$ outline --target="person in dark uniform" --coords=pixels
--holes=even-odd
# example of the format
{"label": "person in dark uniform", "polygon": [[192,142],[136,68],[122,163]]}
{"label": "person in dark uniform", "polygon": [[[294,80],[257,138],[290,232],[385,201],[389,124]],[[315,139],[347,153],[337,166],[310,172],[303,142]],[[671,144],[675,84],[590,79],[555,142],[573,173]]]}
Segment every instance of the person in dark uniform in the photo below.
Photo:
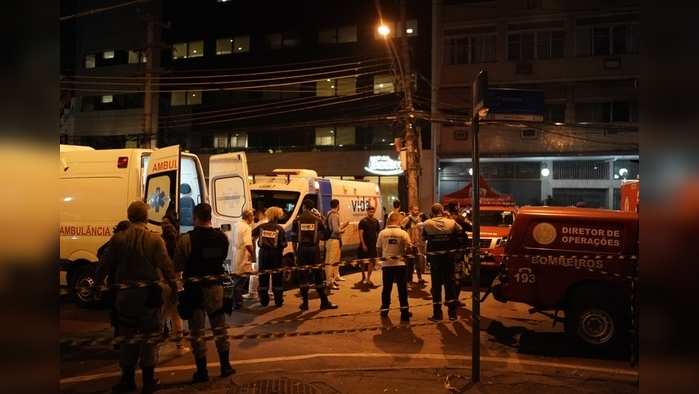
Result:
{"label": "person in dark uniform", "polygon": [[[357,253],[358,259],[363,259],[376,258],[378,255],[376,245],[377,240],[380,229],[380,222],[374,217],[375,213],[375,207],[369,206],[367,209],[367,216],[358,223],[358,232],[360,241],[360,245]],[[375,265],[374,261],[369,263],[363,263],[362,274],[362,282],[365,286],[374,287],[374,285],[371,281],[371,275],[374,270]]]}
{"label": "person in dark uniform", "polygon": [[[285,214],[282,209],[278,207],[270,207],[264,212],[268,222],[256,227],[252,234],[254,238],[258,239],[259,251],[259,270],[262,271],[271,269],[282,268],[282,263],[283,251],[287,244],[286,235],[282,226],[278,224],[278,220]],[[276,306],[279,307],[283,305],[283,272],[271,273],[272,281],[272,287]],[[269,303],[269,294],[270,274],[259,274],[259,281],[258,294],[261,306],[267,306]]]}
{"label": "person in dark uniform", "polygon": [[[320,236],[325,230],[322,217],[313,213],[314,205],[313,201],[308,199],[303,201],[303,212],[296,219],[293,224],[293,231],[292,240],[294,243],[298,266],[313,265],[321,263],[319,246]],[[324,270],[321,268],[311,268],[313,269],[299,271],[300,289],[303,301],[299,308],[302,310],[308,310],[308,295],[310,283],[313,283],[321,301],[320,309],[336,309],[338,306],[330,302],[325,291]]]}
{"label": "person in dark uniform", "polygon": [[[193,208],[193,219],[194,229],[183,235],[178,239],[175,254],[175,266],[182,271],[184,280],[189,278],[213,275],[218,276],[224,274],[223,264],[228,253],[229,245],[227,236],[219,230],[212,227],[212,210],[210,205],[206,203],[200,203]],[[224,311],[224,289],[221,280],[216,279],[197,282],[187,282],[184,286],[184,292],[193,300],[189,303],[193,309],[189,320],[189,327],[192,334],[191,346],[197,369],[192,378],[192,383],[207,382],[209,378],[207,367],[207,343],[202,337],[207,317],[214,335],[226,334],[226,321]],[[236,373],[229,363],[229,340],[223,336],[218,336],[215,341],[220,363],[220,377],[226,377]]]}
{"label": "person in dark uniform", "polygon": [[432,218],[424,222],[423,229],[423,236],[427,244],[426,248],[431,269],[431,277],[433,304],[433,315],[429,320],[438,321],[443,319],[441,306],[442,302],[442,289],[444,287],[445,299],[448,309],[449,320],[456,320],[457,304],[454,287],[454,260],[451,254],[429,254],[435,252],[456,249],[458,245],[457,236],[462,231],[460,226],[451,218],[444,217],[444,210],[442,204],[436,203],[431,207]]}

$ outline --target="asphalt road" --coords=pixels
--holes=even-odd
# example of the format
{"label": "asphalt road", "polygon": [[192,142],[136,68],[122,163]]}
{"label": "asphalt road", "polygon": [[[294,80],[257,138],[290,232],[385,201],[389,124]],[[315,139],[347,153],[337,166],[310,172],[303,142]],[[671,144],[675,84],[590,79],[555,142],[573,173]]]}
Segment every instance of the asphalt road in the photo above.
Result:
{"label": "asphalt road", "polygon": [[[528,313],[526,305],[512,303],[502,304],[489,297],[481,306],[481,328],[482,384],[467,386],[470,374],[472,336],[469,291],[460,293],[466,305],[461,308],[457,322],[428,323],[427,317],[431,315],[430,285],[410,291],[411,310],[414,315],[410,325],[400,324],[398,310],[392,310],[388,319],[381,319],[378,313],[381,288],[365,289],[355,285],[360,276],[352,273],[330,299],[341,307],[336,310],[319,311],[319,302],[312,292],[310,310],[302,313],[298,308],[300,301],[297,289],[286,292],[284,305],[279,308],[272,306],[264,308],[252,301],[246,301],[246,310],[233,312],[228,324],[249,326],[232,329],[232,335],[275,334],[264,338],[232,339],[231,358],[237,374],[227,379],[214,379],[209,384],[189,385],[194,368],[191,352],[178,352],[173,342],[162,345],[157,373],[166,392],[279,392],[448,392],[450,387],[475,392],[523,392],[535,389],[544,392],[636,392],[638,376],[635,369],[630,368],[625,354],[602,355],[589,353],[571,345],[558,324],[555,328],[547,317]],[[109,345],[84,348],[63,348],[61,354],[61,388],[62,392],[91,393],[107,391],[118,380],[117,353]],[[66,300],[61,307],[60,329],[62,338],[76,338],[111,335],[107,310],[81,308]],[[208,359],[211,377],[219,373],[215,346],[210,341]],[[392,306],[397,307],[397,296],[394,290]],[[376,272],[374,283],[380,284],[380,273]]]}

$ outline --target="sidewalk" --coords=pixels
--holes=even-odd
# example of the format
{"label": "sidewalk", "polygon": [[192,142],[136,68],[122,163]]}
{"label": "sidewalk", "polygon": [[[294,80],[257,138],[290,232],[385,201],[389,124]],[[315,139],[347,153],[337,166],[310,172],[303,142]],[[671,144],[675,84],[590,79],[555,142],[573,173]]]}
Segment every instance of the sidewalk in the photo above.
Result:
{"label": "sidewalk", "polygon": [[404,369],[391,369],[323,371],[296,372],[270,371],[269,373],[241,374],[229,379],[219,379],[205,384],[180,386],[167,388],[167,384],[160,392],[166,394],[196,393],[203,392],[214,394],[266,394],[305,393],[324,394],[345,393],[349,394],[360,393],[448,393],[452,392],[497,394],[538,393],[554,394],[587,393],[635,393],[639,390],[637,384],[627,380],[603,380],[588,376],[579,376],[550,373],[517,373],[513,371],[488,369],[481,377],[481,382],[475,385],[470,384],[469,379],[470,370],[465,369],[425,368],[406,368]]}

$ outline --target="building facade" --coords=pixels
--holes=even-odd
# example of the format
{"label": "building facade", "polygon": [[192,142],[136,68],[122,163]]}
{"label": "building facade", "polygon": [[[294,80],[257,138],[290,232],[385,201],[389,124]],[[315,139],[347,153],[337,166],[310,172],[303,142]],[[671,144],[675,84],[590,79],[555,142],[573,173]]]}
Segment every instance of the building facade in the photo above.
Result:
{"label": "building facade", "polygon": [[513,194],[518,204],[541,204],[570,205],[581,202],[588,206],[614,208],[618,206],[618,188],[623,179],[638,178],[638,80],[640,72],[639,2],[635,1],[500,0],[486,1],[442,0],[433,3],[432,70],[432,112],[434,143],[438,148],[435,160],[438,173],[436,187],[439,197],[457,190],[470,183],[471,159],[471,134],[467,121],[471,118],[472,82],[481,69],[488,70],[490,87],[543,90],[545,100],[544,123],[496,122],[482,124],[480,130],[481,170],[488,183],[500,192]]}
{"label": "building facade", "polygon": [[[65,142],[104,147],[131,146],[157,137],[157,147],[178,144],[206,160],[209,154],[245,150],[248,154],[251,173],[264,173],[276,168],[311,168],[323,176],[376,181],[381,186],[386,208],[395,199],[406,200],[405,180],[400,169],[389,170],[399,160],[394,141],[404,133],[398,115],[403,95],[397,76],[398,61],[392,51],[404,36],[408,42],[416,110],[429,110],[431,5],[417,0],[406,1],[406,25],[402,26],[399,17],[399,0],[338,2],[312,0],[289,2],[244,2],[205,0],[200,1],[160,2],[128,32],[140,38],[138,45],[112,32],[93,33],[117,23],[99,16],[76,29],[79,42],[91,42],[77,47],[76,77],[70,78],[61,86],[74,89],[78,116],[62,135]],[[424,185],[421,191],[426,207],[434,196],[430,122],[418,120],[415,125],[421,134]],[[387,39],[376,33],[380,20],[391,29]],[[155,119],[150,136],[146,128],[148,112]],[[123,135],[133,131],[137,138],[110,138],[108,134]],[[145,13],[138,5],[126,12]],[[144,55],[133,65],[132,53]],[[147,101],[152,110],[143,111]],[[158,33],[149,32],[149,23]],[[148,79],[148,66],[154,73]]]}

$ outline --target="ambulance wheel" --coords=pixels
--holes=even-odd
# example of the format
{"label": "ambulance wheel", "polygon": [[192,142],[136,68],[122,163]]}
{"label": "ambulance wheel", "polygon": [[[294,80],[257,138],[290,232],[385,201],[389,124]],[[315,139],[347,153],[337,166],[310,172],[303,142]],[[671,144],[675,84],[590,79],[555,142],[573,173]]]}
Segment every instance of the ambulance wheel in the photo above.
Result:
{"label": "ambulance wheel", "polygon": [[566,331],[579,345],[588,350],[605,353],[618,350],[626,331],[623,309],[623,298],[619,298],[611,291],[597,287],[586,287],[576,292],[570,300],[566,313],[565,327]]}
{"label": "ambulance wheel", "polygon": [[96,283],[95,276],[95,268],[91,265],[85,264],[75,269],[71,276],[71,287],[73,290],[73,294],[78,305],[85,308],[94,306],[98,303],[94,296],[94,287]]}

